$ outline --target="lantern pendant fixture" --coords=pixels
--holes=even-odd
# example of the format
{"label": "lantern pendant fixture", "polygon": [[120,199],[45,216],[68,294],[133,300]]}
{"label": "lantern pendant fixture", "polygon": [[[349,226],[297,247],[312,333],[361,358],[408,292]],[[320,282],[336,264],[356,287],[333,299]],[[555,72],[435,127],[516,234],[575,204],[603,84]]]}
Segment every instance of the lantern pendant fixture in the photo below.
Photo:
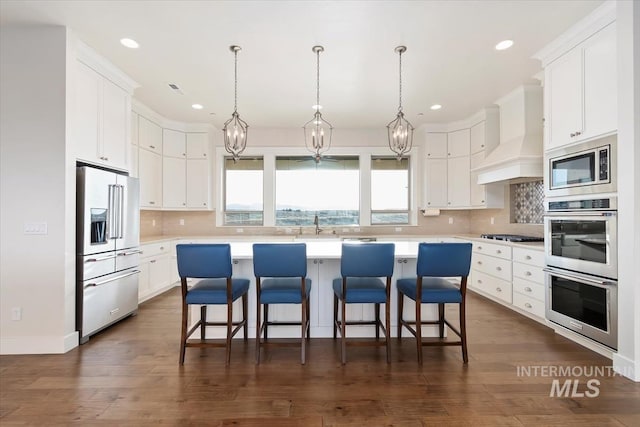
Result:
{"label": "lantern pendant fixture", "polygon": [[401,160],[405,154],[409,153],[412,147],[413,134],[414,128],[408,120],[404,116],[402,104],[402,54],[407,50],[406,46],[397,46],[395,50],[399,55],[399,103],[398,112],[395,119],[387,125],[389,144],[390,149],[396,154],[398,160]]}
{"label": "lantern pendant fixture", "polygon": [[246,149],[248,128],[247,123],[241,119],[237,111],[237,56],[239,51],[241,51],[241,46],[232,45],[228,48],[234,53],[235,60],[234,73],[234,110],[230,119],[225,122],[223,129],[225,150],[232,155],[234,162],[238,161],[240,154]]}
{"label": "lantern pendant fixture", "polygon": [[323,154],[330,148],[333,128],[330,123],[324,120],[320,111],[321,107],[319,99],[319,78],[320,74],[319,59],[320,52],[324,51],[323,46],[313,46],[312,50],[316,55],[317,86],[316,95],[316,103],[313,107],[315,111],[313,118],[304,125],[305,143],[307,149],[313,153],[313,157],[316,163],[320,163]]}

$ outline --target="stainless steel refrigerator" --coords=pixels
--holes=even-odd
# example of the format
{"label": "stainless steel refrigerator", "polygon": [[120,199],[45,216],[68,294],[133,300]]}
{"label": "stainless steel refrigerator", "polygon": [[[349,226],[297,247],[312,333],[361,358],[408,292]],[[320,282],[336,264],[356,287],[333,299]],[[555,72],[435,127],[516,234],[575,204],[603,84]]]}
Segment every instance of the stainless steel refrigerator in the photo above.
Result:
{"label": "stainless steel refrigerator", "polygon": [[76,328],[79,332],[81,345],[87,342],[90,336],[120,320],[132,314],[136,314],[138,309],[139,239],[139,179],[114,172],[86,166],[78,166],[77,171],[77,189],[76,244],[77,251],[76,272],[77,282],[76,305]]}

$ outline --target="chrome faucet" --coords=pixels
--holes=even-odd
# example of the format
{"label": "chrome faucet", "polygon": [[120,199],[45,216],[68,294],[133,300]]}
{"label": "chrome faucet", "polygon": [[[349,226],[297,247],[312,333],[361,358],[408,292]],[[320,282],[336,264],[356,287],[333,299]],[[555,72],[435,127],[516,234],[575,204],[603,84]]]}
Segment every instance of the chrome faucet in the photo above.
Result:
{"label": "chrome faucet", "polygon": [[315,232],[316,235],[318,235],[323,231],[319,226],[319,219],[317,213],[314,218]]}

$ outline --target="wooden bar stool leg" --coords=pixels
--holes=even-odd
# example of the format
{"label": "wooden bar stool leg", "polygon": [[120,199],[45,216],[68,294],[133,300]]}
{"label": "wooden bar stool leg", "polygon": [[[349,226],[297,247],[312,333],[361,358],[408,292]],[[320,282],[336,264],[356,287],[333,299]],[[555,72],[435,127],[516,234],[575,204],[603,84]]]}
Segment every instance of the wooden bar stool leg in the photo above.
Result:
{"label": "wooden bar stool leg", "polygon": [[463,357],[463,361],[466,365],[468,362],[467,342],[466,335],[466,327],[465,300],[464,295],[459,308],[460,310],[460,328],[462,348]]}
{"label": "wooden bar stool leg", "polygon": [[397,303],[398,315],[397,336],[398,340],[400,341],[402,336],[403,320],[404,322],[403,315],[403,294],[399,291],[397,291],[397,298],[398,302]]}
{"label": "wooden bar stool leg", "polygon": [[256,352],[255,356],[256,364],[260,364],[260,353],[261,331],[261,303],[258,301],[256,305],[256,342],[255,344],[256,348]]}
{"label": "wooden bar stool leg", "polygon": [[228,314],[227,319],[227,326],[226,349],[226,365],[230,365],[230,354],[231,346],[232,332],[233,324],[232,326],[233,312],[233,302],[228,300],[227,305],[227,310]]}
{"label": "wooden bar stool leg", "polygon": [[183,302],[182,307],[182,325],[181,334],[180,357],[180,365],[183,365],[184,363],[186,344],[186,338],[188,317],[188,313],[189,309],[187,304]]}
{"label": "wooden bar stool leg", "polygon": [[416,306],[415,314],[416,322],[415,327],[415,331],[417,347],[417,351],[418,361],[419,365],[422,365],[422,353],[421,322],[421,301],[418,295],[415,302]]}
{"label": "wooden bar stool leg", "polygon": [[334,311],[333,334],[333,338],[336,339],[337,337],[337,332],[338,312],[338,299],[336,295],[334,293]]}

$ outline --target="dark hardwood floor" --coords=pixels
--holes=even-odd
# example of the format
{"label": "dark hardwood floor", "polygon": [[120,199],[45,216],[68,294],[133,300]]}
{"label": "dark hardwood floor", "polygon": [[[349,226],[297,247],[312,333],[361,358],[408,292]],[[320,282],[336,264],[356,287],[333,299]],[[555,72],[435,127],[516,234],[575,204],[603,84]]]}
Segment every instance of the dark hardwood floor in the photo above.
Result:
{"label": "dark hardwood floor", "polygon": [[[620,376],[596,375],[587,371],[592,367],[611,366],[610,361],[554,333],[548,328],[471,293],[468,304],[469,365],[462,365],[460,347],[424,347],[424,366],[418,367],[413,339],[393,340],[392,364],[386,365],[384,347],[348,347],[348,365],[340,365],[339,344],[331,339],[312,339],[307,354],[307,365],[300,366],[298,347],[268,347],[259,366],[254,363],[254,341],[234,340],[231,366],[225,367],[223,349],[187,349],[185,366],[178,366],[180,327],[180,296],[176,288],[140,306],[139,314],[93,337],[89,343],[63,355],[0,356],[0,425],[113,425],[310,426],[427,426],[431,425],[516,426],[525,425],[640,426],[640,385]],[[518,376],[518,366],[577,366],[586,376],[558,378],[562,386],[565,379],[578,380],[577,396],[549,397],[554,376]],[[595,393],[587,385],[588,380],[598,380],[598,397],[579,397],[580,393]]]}

